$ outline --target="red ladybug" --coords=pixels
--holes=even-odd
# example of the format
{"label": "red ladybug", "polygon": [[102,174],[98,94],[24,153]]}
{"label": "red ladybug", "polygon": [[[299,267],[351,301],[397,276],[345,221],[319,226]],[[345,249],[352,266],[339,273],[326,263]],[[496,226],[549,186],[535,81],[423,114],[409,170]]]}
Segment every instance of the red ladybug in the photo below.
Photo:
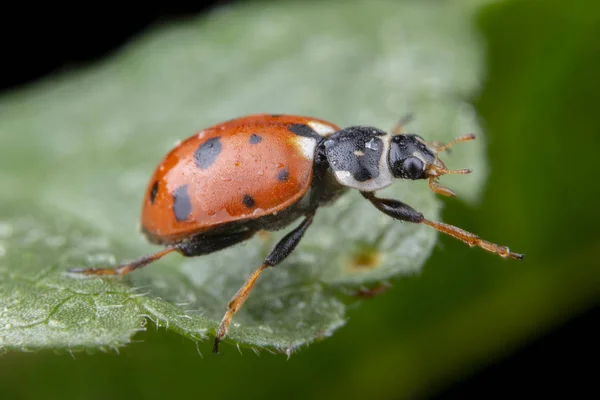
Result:
{"label": "red ladybug", "polygon": [[261,230],[272,231],[282,229],[303,216],[303,221],[278,242],[264,261],[250,276],[230,302],[217,332],[213,351],[218,352],[219,341],[224,337],[231,319],[245,301],[263,270],[277,265],[293,251],[312,222],[317,208],[332,202],[350,188],[356,189],[380,211],[398,220],[425,224],[463,241],[471,246],[477,246],[504,257],[523,259],[522,255],[510,251],[508,247],[496,245],[454,226],[428,220],[419,212],[400,201],[376,197],[375,192],[391,185],[394,179],[428,179],[430,188],[437,193],[453,196],[453,192],[437,183],[437,177],[450,173],[467,174],[470,170],[448,170],[436,155],[458,142],[474,139],[473,135],[462,136],[447,144],[427,143],[418,135],[401,133],[401,122],[389,133],[369,126],[354,126],[343,129],[329,122],[310,117],[266,114],[245,116],[207,128],[177,145],[160,163],[150,180],[143,202],[141,219],[142,231],[151,242],[165,246],[162,251],[112,268],[74,269],[70,272],[92,275],[123,275],[148,264],[174,251],[189,257],[203,255],[218,251],[247,240]]}

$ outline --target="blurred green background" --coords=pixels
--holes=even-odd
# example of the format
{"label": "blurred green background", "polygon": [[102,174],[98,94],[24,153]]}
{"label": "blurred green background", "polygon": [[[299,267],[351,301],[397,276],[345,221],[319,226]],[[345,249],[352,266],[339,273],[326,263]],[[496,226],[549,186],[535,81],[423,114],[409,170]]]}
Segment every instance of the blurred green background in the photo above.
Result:
{"label": "blurred green background", "polygon": [[348,398],[361,397],[388,398],[432,396],[483,367],[492,364],[573,317],[600,304],[600,268],[597,253],[600,246],[598,192],[595,181],[596,149],[600,147],[600,131],[596,113],[600,105],[600,3],[592,1],[502,1],[482,7],[477,19],[486,47],[487,76],[480,97],[473,99],[487,133],[491,173],[481,203],[473,207],[453,200],[445,201],[444,219],[469,228],[487,238],[503,238],[514,250],[526,253],[525,261],[517,265],[492,257],[481,251],[470,251],[454,240],[443,237],[420,275],[398,279],[387,292],[350,311],[348,324],[329,339],[296,353],[290,360],[264,352],[258,357],[246,350],[244,357],[230,350],[224,358],[209,355],[210,342],[199,345],[205,358],[200,358],[192,341],[152,329],[135,337],[144,343],[133,343],[118,354],[76,354],[75,360],[68,354],[10,354],[0,357],[0,388],[2,398],[155,398],[176,397]]}

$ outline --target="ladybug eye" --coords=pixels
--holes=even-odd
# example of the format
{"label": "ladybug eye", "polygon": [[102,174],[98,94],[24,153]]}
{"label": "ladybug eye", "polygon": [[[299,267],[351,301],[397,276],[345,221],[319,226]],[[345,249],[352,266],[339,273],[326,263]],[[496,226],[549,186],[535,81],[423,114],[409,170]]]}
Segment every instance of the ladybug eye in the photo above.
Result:
{"label": "ladybug eye", "polygon": [[404,160],[402,164],[402,174],[405,178],[414,180],[421,179],[425,178],[424,169],[424,163],[418,157],[411,156]]}

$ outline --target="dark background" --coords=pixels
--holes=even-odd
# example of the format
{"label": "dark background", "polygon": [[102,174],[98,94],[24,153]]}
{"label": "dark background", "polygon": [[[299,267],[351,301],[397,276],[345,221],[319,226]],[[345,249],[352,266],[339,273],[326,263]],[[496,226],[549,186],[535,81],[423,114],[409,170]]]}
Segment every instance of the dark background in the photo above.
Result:
{"label": "dark background", "polygon": [[[3,13],[0,34],[2,38],[0,89],[5,90],[21,87],[53,73],[88,64],[110,53],[146,28],[164,22],[208,11],[213,7],[225,6],[233,1],[206,2],[196,7],[146,3],[142,9],[128,11],[118,8],[91,6],[61,10],[16,10]],[[549,332],[527,342],[492,365],[482,365],[479,370],[440,392],[437,398],[485,398],[491,393],[508,395],[515,394],[550,394],[561,388],[568,393],[600,393],[594,382],[597,378],[600,334],[600,309],[596,306],[575,314]],[[494,78],[510,73],[511,66],[518,65],[521,54],[512,47],[511,40],[521,40],[515,33],[503,43],[503,33],[498,33],[496,24],[488,23],[484,14],[482,25],[490,44],[490,85],[494,86]],[[569,155],[586,153],[591,157],[597,149],[584,150],[586,143],[578,143],[574,140],[564,142],[570,151],[556,158],[555,162],[574,175],[580,175]],[[518,14],[523,7],[527,12],[529,6],[515,6],[507,14],[506,30],[510,32],[512,24],[526,24],[526,19],[519,21]],[[589,99],[575,96],[591,110],[600,106],[598,93],[593,91],[597,84],[590,89]],[[593,78],[594,65],[598,66],[599,51],[595,48],[585,52],[590,58],[586,70]],[[449,204],[444,215],[462,215],[469,212],[465,205]],[[521,175],[529,175],[531,180],[554,178],[544,175],[543,167],[538,171],[521,170]],[[484,92],[482,99],[476,99],[476,104],[484,115],[491,113]],[[572,212],[570,203],[566,201],[553,210],[567,215]],[[548,48],[548,62],[552,63],[552,55],[561,49],[560,40]],[[564,82],[565,86],[578,91],[577,85],[584,86],[583,78],[580,82]],[[586,232],[576,230],[562,233],[574,238]],[[590,177],[590,197],[593,192],[596,177]],[[556,36],[560,39],[562,31],[568,28],[558,26]],[[560,205],[561,199],[554,196],[548,200]],[[551,29],[552,20],[544,25],[541,15],[543,29]],[[567,129],[564,133],[564,140],[571,138],[571,133]],[[596,80],[600,80],[600,68],[596,68]],[[578,7],[586,2],[574,2],[572,7]],[[573,107],[580,107],[579,102],[574,99]],[[441,260],[443,255],[435,254],[435,260]],[[598,133],[597,128],[592,126],[589,131]],[[550,214],[547,218],[563,217]],[[549,111],[547,118],[555,118]],[[518,146],[518,141],[513,141],[512,146]],[[317,346],[308,351],[319,351]],[[538,140],[546,140],[543,135]],[[587,201],[583,205],[594,204]]]}

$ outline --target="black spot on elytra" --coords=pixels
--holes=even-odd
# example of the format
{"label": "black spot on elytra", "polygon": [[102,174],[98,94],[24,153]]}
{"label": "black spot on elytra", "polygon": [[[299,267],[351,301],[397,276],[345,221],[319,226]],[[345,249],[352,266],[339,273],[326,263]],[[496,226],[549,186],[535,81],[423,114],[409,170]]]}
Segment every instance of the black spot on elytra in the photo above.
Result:
{"label": "black spot on elytra", "polygon": [[249,141],[250,144],[257,144],[261,142],[262,141],[262,137],[256,134],[252,134]]}
{"label": "black spot on elytra", "polygon": [[220,137],[215,137],[210,139],[209,139],[199,146],[195,152],[194,155],[195,162],[197,167],[201,169],[205,169],[209,167],[213,164],[223,148],[220,141]]}
{"label": "black spot on elytra", "polygon": [[270,117],[277,118],[282,116],[282,114],[271,114]]}
{"label": "black spot on elytra", "polygon": [[151,189],[150,196],[150,198],[149,199],[151,204],[154,204],[158,192],[159,186],[159,182],[157,181],[155,181]]}
{"label": "black spot on elytra", "polygon": [[283,168],[285,169],[280,170],[278,174],[277,179],[282,182],[287,180],[289,176],[289,172],[287,168]]}
{"label": "black spot on elytra", "polygon": [[246,194],[243,199],[243,203],[247,208],[251,208],[255,205],[255,201],[251,196]]}
{"label": "black spot on elytra", "polygon": [[175,217],[177,221],[183,221],[187,220],[191,212],[192,207],[188,193],[188,185],[183,185],[175,190],[173,194],[173,210]]}
{"label": "black spot on elytra", "polygon": [[320,136],[309,126],[305,124],[291,124],[289,125],[288,126],[288,130],[293,133],[300,136],[320,139]]}

